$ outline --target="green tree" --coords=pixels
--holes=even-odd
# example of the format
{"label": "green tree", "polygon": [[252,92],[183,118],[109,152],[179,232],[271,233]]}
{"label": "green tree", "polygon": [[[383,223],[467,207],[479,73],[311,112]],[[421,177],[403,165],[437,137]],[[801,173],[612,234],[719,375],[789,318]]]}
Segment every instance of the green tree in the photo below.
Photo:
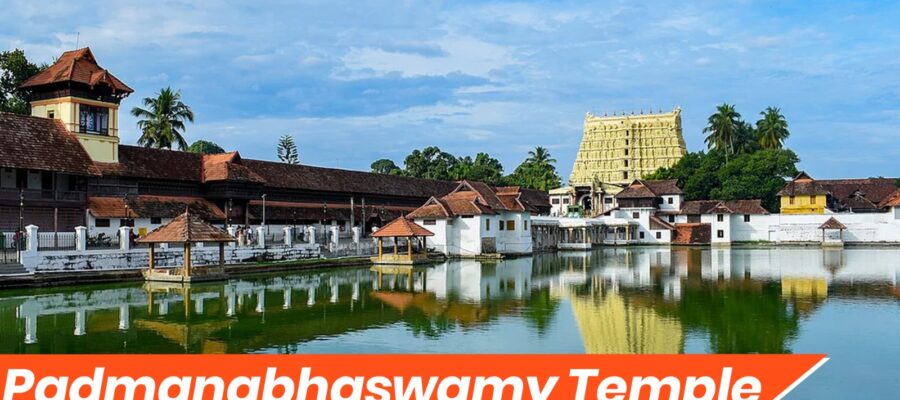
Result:
{"label": "green tree", "polygon": [[735,145],[739,138],[739,130],[741,122],[741,116],[735,109],[733,105],[725,103],[717,107],[717,112],[711,115],[708,119],[708,124],[702,131],[708,134],[705,141],[709,149],[716,149],[722,151],[727,159],[737,151]]}
{"label": "green tree", "polygon": [[180,150],[184,150],[188,147],[183,135],[185,130],[185,121],[194,122],[194,114],[190,108],[181,101],[181,91],[173,91],[169,86],[158,92],[156,97],[147,97],[143,99],[143,104],[146,108],[135,107],[131,110],[131,114],[139,119],[137,125],[142,134],[138,141],[140,145],[147,147],[172,149],[173,145],[177,145]]}
{"label": "green tree", "polygon": [[414,150],[411,154],[407,156],[404,162],[404,174],[408,176],[420,178],[443,180],[452,180],[451,170],[453,170],[458,161],[456,157],[448,153],[441,151],[437,146],[430,146],[420,150]]}
{"label": "green tree", "polygon": [[760,146],[765,149],[769,149],[782,148],[785,140],[790,136],[786,119],[779,108],[775,107],[769,107],[760,113],[763,117],[757,122],[758,140]]}
{"label": "green tree", "polygon": [[299,164],[299,155],[297,147],[292,136],[290,135],[284,135],[280,137],[277,148],[277,156],[281,162],[289,164]]}
{"label": "green tree", "polygon": [[197,140],[188,147],[186,151],[188,152],[202,154],[218,154],[225,153],[224,149],[218,145],[210,141],[204,140]]}
{"label": "green tree", "polygon": [[557,188],[561,186],[561,179],[557,173],[554,165],[556,161],[552,157],[547,149],[542,147],[538,147],[528,153],[526,160],[517,167],[511,175],[507,176],[504,180],[506,184],[545,191]]}
{"label": "green tree", "polygon": [[485,153],[478,153],[474,160],[469,156],[458,158],[456,162],[451,169],[450,174],[452,180],[461,180],[465,179],[482,182],[491,185],[500,185],[503,178],[503,168],[501,163],[496,159]]}
{"label": "green tree", "polygon": [[25,81],[47,68],[47,64],[37,65],[28,61],[23,50],[17,49],[15,50],[0,52],[0,112],[8,112],[26,115],[30,115],[30,106],[26,98],[24,91],[19,88]]}
{"label": "green tree", "polygon": [[765,208],[776,213],[779,209],[777,194],[785,184],[784,177],[789,176],[794,176],[799,172],[795,166],[799,160],[796,154],[791,150],[775,149],[766,149],[751,154],[741,155],[728,162],[717,171],[719,185],[710,191],[710,198],[725,200],[748,199],[761,199]]}
{"label": "green tree", "polygon": [[379,159],[371,164],[371,172],[376,173],[391,175],[402,175],[402,171],[392,160],[388,159]]}

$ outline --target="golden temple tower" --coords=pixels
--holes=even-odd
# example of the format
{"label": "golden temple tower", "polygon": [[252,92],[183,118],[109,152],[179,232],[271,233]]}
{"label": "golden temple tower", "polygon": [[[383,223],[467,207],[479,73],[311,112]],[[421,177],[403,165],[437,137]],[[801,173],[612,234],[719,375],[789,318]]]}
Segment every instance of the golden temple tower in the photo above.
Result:
{"label": "golden temple tower", "polygon": [[681,109],[676,107],[671,113],[656,113],[598,117],[588,113],[585,119],[583,137],[569,181],[569,186],[573,187],[594,185],[601,183],[625,185],[663,167],[670,167],[686,154],[686,145],[682,134],[681,117]]}

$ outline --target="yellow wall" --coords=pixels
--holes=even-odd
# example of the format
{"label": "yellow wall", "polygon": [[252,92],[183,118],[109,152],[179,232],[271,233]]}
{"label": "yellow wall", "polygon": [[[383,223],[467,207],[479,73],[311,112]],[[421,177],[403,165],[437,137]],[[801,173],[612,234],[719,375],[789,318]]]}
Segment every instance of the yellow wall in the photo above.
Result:
{"label": "yellow wall", "polygon": [[[820,195],[811,196],[807,195],[799,195],[797,196],[793,196],[794,200],[793,204],[791,204],[790,196],[781,196],[780,205],[782,214],[824,214],[826,203],[826,195]],[[810,200],[813,196],[814,201]]]}
{"label": "yellow wall", "polygon": [[[70,97],[62,97],[53,99],[35,101],[31,103],[32,111],[32,116],[48,118],[52,111],[54,119],[60,119],[70,132],[74,133],[92,159],[99,162],[118,162],[118,104],[85,99]],[[109,108],[108,135],[85,134],[79,133],[79,115],[78,108],[79,104],[84,104]]]}

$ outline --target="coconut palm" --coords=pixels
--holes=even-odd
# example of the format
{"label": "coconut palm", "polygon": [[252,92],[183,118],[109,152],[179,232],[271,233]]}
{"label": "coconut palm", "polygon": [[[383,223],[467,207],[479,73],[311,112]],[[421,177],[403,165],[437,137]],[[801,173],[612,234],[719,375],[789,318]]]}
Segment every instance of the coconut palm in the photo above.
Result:
{"label": "coconut palm", "polygon": [[544,165],[551,164],[556,162],[556,160],[552,158],[548,150],[549,149],[539,146],[533,150],[529,151],[526,161],[527,162],[539,165]]}
{"label": "coconut palm", "polygon": [[181,91],[174,91],[169,87],[159,90],[156,97],[148,97],[143,99],[143,104],[146,108],[135,107],[131,110],[131,114],[139,119],[137,125],[142,134],[138,141],[140,145],[147,147],[172,149],[173,145],[177,145],[180,150],[185,150],[188,146],[183,136],[185,128],[184,121],[194,122],[194,115],[190,108],[181,101]]}
{"label": "coconut palm", "polygon": [[735,144],[738,135],[741,122],[740,120],[741,116],[735,109],[733,105],[725,103],[717,107],[717,112],[711,115],[708,120],[708,125],[702,131],[709,134],[705,139],[709,149],[716,149],[724,152],[727,161],[729,155],[735,152]]}
{"label": "coconut palm", "polygon": [[757,130],[759,139],[759,143],[762,148],[769,149],[782,148],[784,141],[789,137],[788,124],[785,118],[778,107],[768,107],[759,114],[763,116],[757,123]]}

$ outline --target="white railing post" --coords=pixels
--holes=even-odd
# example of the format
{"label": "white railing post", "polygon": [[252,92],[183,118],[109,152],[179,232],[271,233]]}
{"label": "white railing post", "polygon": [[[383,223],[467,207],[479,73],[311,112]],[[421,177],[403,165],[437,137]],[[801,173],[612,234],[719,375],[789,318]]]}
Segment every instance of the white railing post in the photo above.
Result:
{"label": "white railing post", "polygon": [[331,241],[335,248],[338,246],[339,242],[339,230],[338,226],[332,226],[330,227],[331,231]]}
{"label": "white railing post", "polygon": [[38,251],[39,235],[39,228],[34,225],[29,225],[25,227],[26,235],[26,240],[25,253],[29,254],[33,254]]}
{"label": "white railing post", "polygon": [[82,252],[86,251],[87,247],[87,228],[83,226],[79,226],[75,228],[75,247],[77,252]]}
{"label": "white railing post", "polygon": [[283,228],[284,233],[283,242],[284,240],[284,245],[288,247],[292,247],[293,241],[293,229],[291,226],[287,226]]}
{"label": "white railing post", "polygon": [[[237,228],[234,226],[229,226],[227,229],[228,234],[234,238],[237,239]],[[228,243],[228,247],[236,247],[237,243],[236,241],[233,241]]]}
{"label": "white railing post", "polygon": [[130,235],[131,237],[131,228],[127,226],[119,227],[119,244],[120,250],[125,251],[130,250],[131,244]]}
{"label": "white railing post", "polygon": [[310,226],[306,228],[307,230],[307,240],[308,244],[313,245],[316,243],[315,237],[316,235],[316,229],[314,226]]}
{"label": "white railing post", "polygon": [[266,230],[265,227],[261,226],[256,228],[256,232],[258,241],[258,246],[264,248],[266,244],[266,240],[265,235]]}
{"label": "white railing post", "polygon": [[357,245],[360,243],[361,233],[361,228],[359,227],[351,227],[353,243]]}

